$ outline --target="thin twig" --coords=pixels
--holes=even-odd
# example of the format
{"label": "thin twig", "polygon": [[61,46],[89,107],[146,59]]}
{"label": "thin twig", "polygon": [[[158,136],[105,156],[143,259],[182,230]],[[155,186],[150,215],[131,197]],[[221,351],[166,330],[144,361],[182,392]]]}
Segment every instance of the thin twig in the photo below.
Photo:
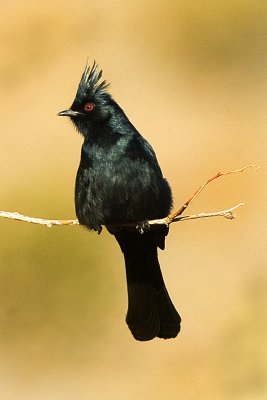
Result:
{"label": "thin twig", "polygon": [[[234,219],[236,215],[232,213],[232,211],[244,205],[244,202],[225,210],[216,212],[206,213],[201,213],[192,215],[184,216],[178,216],[169,221],[169,217],[158,219],[147,221],[147,224],[152,225],[157,225],[161,224],[170,225],[171,223],[189,220],[209,217],[222,216],[228,219]],[[0,211],[0,217],[6,218],[37,224],[44,225],[48,227],[56,226],[71,225],[79,225],[78,219],[72,220],[53,220],[38,218],[31,217],[20,214],[16,212],[10,212]],[[124,223],[126,224],[113,225],[111,226],[122,227],[135,227],[137,223]]]}
{"label": "thin twig", "polygon": [[57,225],[57,226],[68,225],[79,225],[79,223],[77,219],[73,220],[53,220],[38,218],[31,217],[23,215],[17,212],[12,212],[0,211],[0,217],[2,217],[31,223],[44,225],[48,227],[51,227]]}
{"label": "thin twig", "polygon": [[207,185],[209,183],[218,178],[222,176],[238,173],[240,173],[247,169],[251,168],[258,169],[259,167],[255,165],[249,165],[242,168],[225,172],[219,172],[211,177],[202,184],[188,199],[179,210],[168,215],[168,221],[170,222],[178,216],[179,216],[187,209],[189,205],[194,199]]}
{"label": "thin twig", "polygon": [[[243,172],[245,170],[249,168],[259,168],[255,165],[250,165],[245,167],[235,170],[224,172],[219,172],[210,178],[192,194],[189,198],[179,210],[175,212],[168,215],[167,217],[160,219],[151,220],[145,223],[150,225],[161,224],[169,225],[174,222],[218,216],[222,216],[228,219],[234,219],[235,215],[232,211],[245,204],[241,203],[229,209],[217,212],[194,214],[196,215],[181,216],[182,213],[187,209],[189,205],[198,194],[205,188],[207,184],[218,178],[222,176]],[[48,227],[56,226],[71,225],[79,225],[78,219],[70,220],[48,219],[36,218],[23,215],[17,212],[12,212],[0,211],[0,217],[12,219],[31,223],[44,225]],[[137,223],[124,223],[126,224],[115,225],[118,226],[131,227],[135,227]]]}
{"label": "thin twig", "polygon": [[159,219],[148,221],[149,225],[161,224],[170,225],[171,223],[189,220],[196,219],[211,217],[221,216],[226,218],[229,219],[235,219],[237,215],[233,213],[234,210],[244,205],[244,203],[239,203],[239,204],[235,206],[228,209],[216,212],[205,213],[201,213],[192,215],[184,216],[179,215],[171,220],[169,220],[168,216],[167,218]]}

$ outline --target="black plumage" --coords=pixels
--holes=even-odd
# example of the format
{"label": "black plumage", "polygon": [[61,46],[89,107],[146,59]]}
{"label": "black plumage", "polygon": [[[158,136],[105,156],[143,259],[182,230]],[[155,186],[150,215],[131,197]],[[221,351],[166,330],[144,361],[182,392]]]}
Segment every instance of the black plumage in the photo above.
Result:
{"label": "black plumage", "polygon": [[164,249],[165,237],[168,233],[168,227],[161,225],[154,225],[141,234],[135,227],[121,225],[128,223],[134,224],[153,219],[165,217],[170,211],[172,204],[171,190],[161,171],[155,154],[151,146],[139,133],[131,123],[123,111],[108,92],[106,80],[101,82],[102,72],[94,62],[92,69],[87,65],[83,74],[73,103],[70,109],[61,112],[57,115],[69,117],[77,129],[84,137],[81,153],[81,159],[76,179],[75,196],[76,213],[80,224],[85,225],[88,229],[100,232],[102,224],[115,236],[124,255],[125,261],[128,292],[128,308],[126,321],[134,337],[138,340],[149,340],[155,337],[168,338],[176,337],[180,329],[180,317],[170,299],[163,280],[157,254],[157,247]]}

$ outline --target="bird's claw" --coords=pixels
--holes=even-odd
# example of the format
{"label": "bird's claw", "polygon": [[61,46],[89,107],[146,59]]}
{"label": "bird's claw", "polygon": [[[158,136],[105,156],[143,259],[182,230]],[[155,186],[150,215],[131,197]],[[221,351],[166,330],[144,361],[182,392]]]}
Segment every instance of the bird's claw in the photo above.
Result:
{"label": "bird's claw", "polygon": [[94,228],[94,229],[98,234],[99,235],[102,231],[102,226],[101,225]]}
{"label": "bird's claw", "polygon": [[136,229],[140,234],[144,234],[144,233],[149,231],[151,227],[150,226],[149,222],[147,221],[143,221],[141,222],[136,225]]}

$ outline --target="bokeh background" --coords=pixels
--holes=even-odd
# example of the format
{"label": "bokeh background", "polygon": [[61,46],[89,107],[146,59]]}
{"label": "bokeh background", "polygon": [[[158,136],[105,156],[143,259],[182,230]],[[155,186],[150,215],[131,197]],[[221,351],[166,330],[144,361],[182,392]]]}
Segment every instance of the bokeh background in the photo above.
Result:
{"label": "bokeh background", "polygon": [[115,240],[105,232],[99,236],[80,227],[45,227],[1,219],[0,224],[0,397],[6,400],[131,399],[234,399],[257,400],[266,398],[267,386],[266,165],[267,47],[267,2],[258,0],[208,1],[92,1],[14,1],[0,2],[1,21],[0,28],[1,143],[0,147],[1,183],[0,209],[46,218],[75,218],[73,199],[74,184],[82,140],[67,120],[56,116],[57,112],[68,107],[72,101],[87,58],[91,64],[95,58],[104,70],[104,76],[112,84],[110,90],[135,125],[153,145],[163,170],[172,187],[177,208],[208,177],[221,170],[232,170],[255,162],[261,169],[222,178],[209,185],[190,207],[190,213],[224,209],[243,201],[247,205],[238,211],[238,218],[233,221],[218,218],[179,223],[171,226],[166,251],[159,254],[166,283],[172,298],[183,318],[182,331],[176,340],[140,343],[133,340],[124,322],[127,303],[123,259]]}

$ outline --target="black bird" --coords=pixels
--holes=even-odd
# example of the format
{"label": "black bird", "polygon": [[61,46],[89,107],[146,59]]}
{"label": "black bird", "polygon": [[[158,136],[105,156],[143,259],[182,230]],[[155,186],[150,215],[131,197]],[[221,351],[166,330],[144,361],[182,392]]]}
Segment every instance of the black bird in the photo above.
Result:
{"label": "black bird", "polygon": [[157,247],[164,249],[165,237],[168,233],[168,227],[161,225],[148,226],[142,222],[167,216],[172,206],[172,197],[171,190],[161,171],[155,154],[151,146],[133,126],[123,111],[108,92],[106,80],[101,82],[102,72],[94,61],[92,68],[87,65],[81,79],[76,96],[70,109],[60,112],[58,116],[68,116],[76,128],[84,137],[81,153],[81,159],[76,178],[75,197],[76,213],[80,224],[100,233],[102,224],[115,236],[124,255],[125,261],[128,292],[128,308],[126,321],[135,339],[145,341],[158,337],[167,339],[176,337],[180,330],[181,319],[170,298],[164,283],[157,255]]}

